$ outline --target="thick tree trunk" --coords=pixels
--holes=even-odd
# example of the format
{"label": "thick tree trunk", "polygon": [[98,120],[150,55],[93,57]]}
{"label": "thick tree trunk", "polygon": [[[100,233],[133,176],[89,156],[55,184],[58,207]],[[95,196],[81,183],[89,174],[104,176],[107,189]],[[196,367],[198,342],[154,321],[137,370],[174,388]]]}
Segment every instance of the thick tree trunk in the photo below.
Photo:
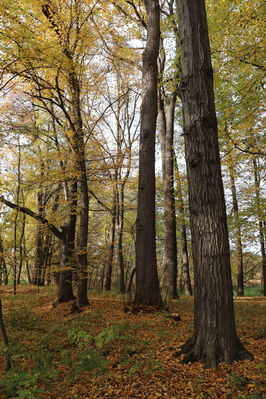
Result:
{"label": "thick tree trunk", "polygon": [[229,169],[231,189],[233,202],[233,207],[235,226],[236,251],[237,269],[237,296],[243,296],[244,294],[244,287],[243,266],[243,254],[242,250],[241,231],[240,221],[239,214],[237,196],[236,192],[235,179],[233,168],[230,164]]}
{"label": "thick tree trunk", "polygon": [[261,260],[262,266],[262,272],[263,288],[264,296],[266,296],[266,263],[265,248],[264,227],[264,220],[262,207],[260,195],[260,188],[259,179],[258,168],[257,163],[255,158],[253,159],[254,181],[255,185],[256,201],[257,213],[258,217],[259,235],[261,254],[262,262]]}
{"label": "thick tree trunk", "polygon": [[174,191],[174,154],[173,147],[174,125],[174,117],[176,96],[172,96],[165,110],[165,105],[160,93],[159,91],[158,112],[159,135],[161,148],[162,162],[163,187],[164,193],[164,264],[163,287],[166,296],[170,298],[178,298],[177,287],[177,255],[176,232],[175,198]]}
{"label": "thick tree trunk", "polygon": [[184,202],[183,198],[181,181],[177,161],[175,157],[175,175],[177,187],[176,192],[178,203],[177,208],[178,208],[180,224],[180,234],[182,254],[183,283],[184,285],[186,295],[192,296],[192,289],[190,276],[189,265],[189,261],[187,243],[186,227]]}
{"label": "thick tree trunk", "polygon": [[147,13],[147,39],[146,46],[143,56],[142,85],[142,97],[140,139],[139,163],[138,205],[136,227],[136,286],[135,303],[139,304],[161,306],[161,300],[157,267],[156,252],[155,209],[155,138],[157,111],[157,60],[159,47],[160,33],[160,14],[158,0],[144,0]]}
{"label": "thick tree trunk", "polygon": [[71,188],[68,199],[69,203],[69,215],[67,220],[63,228],[64,233],[64,237],[61,241],[61,252],[60,273],[57,302],[66,302],[70,301],[75,298],[73,293],[72,284],[72,273],[74,266],[74,261],[73,257],[75,242],[75,235],[77,215],[76,216],[77,202],[77,182],[73,182]]}
{"label": "thick tree trunk", "polygon": [[247,358],[252,359],[252,355],[243,347],[237,336],[235,326],[230,261],[230,254],[225,205],[219,153],[217,124],[214,101],[213,78],[205,5],[204,0],[177,0],[179,28],[181,51],[181,67],[182,73],[180,85],[180,94],[183,105],[183,116],[185,147],[189,193],[189,203],[195,283],[195,289],[194,302],[195,306],[194,323],[194,336],[182,347],[182,352],[186,353],[185,361],[201,360],[205,361],[207,366],[216,367],[218,362],[223,360],[228,363],[235,360]]}
{"label": "thick tree trunk", "polygon": [[75,124],[74,128],[73,147],[76,158],[76,163],[79,174],[80,207],[79,218],[80,225],[79,228],[79,253],[78,258],[79,260],[77,302],[77,308],[88,305],[87,290],[88,283],[87,278],[88,269],[87,254],[88,227],[89,219],[89,202],[88,189],[86,165],[85,147],[81,113],[80,102],[80,86],[74,69],[73,60],[66,54],[70,60],[72,69],[69,75],[69,87],[70,87],[73,117]]}

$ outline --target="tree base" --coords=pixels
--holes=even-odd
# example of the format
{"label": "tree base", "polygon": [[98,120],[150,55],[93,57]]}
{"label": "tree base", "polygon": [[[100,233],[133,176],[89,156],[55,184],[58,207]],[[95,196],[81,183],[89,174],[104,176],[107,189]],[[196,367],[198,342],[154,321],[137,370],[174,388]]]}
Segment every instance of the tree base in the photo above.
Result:
{"label": "tree base", "polygon": [[129,301],[130,302],[125,303],[124,306],[124,312],[127,313],[137,314],[141,312],[144,313],[151,313],[161,311],[163,307],[161,303],[161,305],[145,305]]}
{"label": "tree base", "polygon": [[219,362],[224,361],[229,364],[234,361],[243,360],[254,360],[254,356],[247,350],[246,350],[237,337],[233,350],[228,351],[220,345],[215,344],[207,346],[198,344],[195,335],[184,344],[180,347],[180,351],[176,352],[173,356],[178,357],[183,354],[185,355],[184,359],[180,362],[184,364],[191,362],[200,361],[204,362],[207,368],[217,368]]}

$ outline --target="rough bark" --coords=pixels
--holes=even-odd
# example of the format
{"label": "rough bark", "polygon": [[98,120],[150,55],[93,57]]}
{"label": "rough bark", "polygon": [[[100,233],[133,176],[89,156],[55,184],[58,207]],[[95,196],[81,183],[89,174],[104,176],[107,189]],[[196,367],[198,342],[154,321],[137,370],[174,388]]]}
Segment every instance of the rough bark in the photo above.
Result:
{"label": "rough bark", "polygon": [[244,296],[244,286],[243,265],[243,253],[242,249],[241,230],[239,213],[237,196],[236,189],[234,172],[233,167],[229,164],[230,183],[233,202],[233,208],[235,227],[236,250],[237,270],[237,296]]}
{"label": "rough bark", "polygon": [[218,361],[232,362],[236,360],[245,358],[252,359],[252,355],[245,349],[238,339],[235,326],[230,261],[230,255],[225,203],[220,163],[217,124],[214,101],[213,78],[205,5],[204,0],[177,0],[181,55],[181,71],[180,94],[183,106],[183,117],[185,148],[189,194],[189,203],[195,285],[194,304],[194,335],[182,348],[181,352],[186,354],[185,361],[201,360],[206,362],[207,367],[216,367]]}
{"label": "rough bark", "polygon": [[174,117],[176,96],[172,96],[167,105],[164,103],[164,99],[159,91],[158,100],[158,116],[159,136],[161,148],[163,184],[164,200],[164,265],[163,288],[167,297],[172,298],[178,298],[177,287],[177,255],[176,232],[176,226],[174,182],[174,154],[173,147],[174,125]]}
{"label": "rough bark", "polygon": [[155,207],[155,137],[157,113],[157,60],[159,47],[160,31],[160,18],[159,5],[157,0],[144,0],[147,13],[147,38],[146,47],[143,54],[142,85],[142,98],[141,117],[140,138],[139,161],[138,203],[136,227],[136,285],[135,304],[150,305],[161,306],[161,300],[158,277],[156,256]]}
{"label": "rough bark", "polygon": [[253,162],[254,179],[256,198],[256,203],[258,219],[259,235],[260,244],[261,252],[262,274],[263,292],[265,297],[266,295],[266,263],[265,248],[264,227],[264,220],[261,200],[260,189],[259,178],[258,167],[256,159],[254,157]]}
{"label": "rough bark", "polygon": [[67,198],[69,202],[69,214],[64,226],[63,227],[63,238],[61,241],[61,248],[60,271],[60,276],[59,281],[57,302],[66,302],[70,301],[75,298],[73,293],[72,282],[72,272],[74,268],[74,261],[73,256],[75,245],[75,237],[77,214],[76,215],[77,203],[77,182],[73,182],[69,191],[69,198]]}
{"label": "rough bark", "polygon": [[177,189],[176,187],[177,203],[177,208],[179,213],[180,227],[181,251],[182,249],[182,261],[183,281],[185,289],[185,294],[192,296],[192,289],[190,276],[189,263],[188,251],[187,242],[186,225],[185,216],[185,210],[180,176],[177,161],[175,157],[175,174]]}

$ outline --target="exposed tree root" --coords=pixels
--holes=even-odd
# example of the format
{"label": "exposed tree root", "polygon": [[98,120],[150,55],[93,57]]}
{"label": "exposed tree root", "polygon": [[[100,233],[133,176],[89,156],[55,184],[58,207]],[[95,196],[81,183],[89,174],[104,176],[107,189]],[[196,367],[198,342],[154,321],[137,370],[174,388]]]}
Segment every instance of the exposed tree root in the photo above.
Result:
{"label": "exposed tree root", "polygon": [[214,344],[209,346],[205,345],[201,345],[197,344],[195,336],[194,336],[178,349],[181,349],[172,356],[178,357],[183,354],[185,355],[181,363],[185,364],[191,362],[200,361],[204,362],[207,368],[217,368],[219,362],[224,361],[227,363],[232,363],[233,361],[244,360],[253,360],[254,358],[252,354],[247,350],[244,347],[237,338],[234,348],[228,353],[227,349],[222,349],[221,345]]}

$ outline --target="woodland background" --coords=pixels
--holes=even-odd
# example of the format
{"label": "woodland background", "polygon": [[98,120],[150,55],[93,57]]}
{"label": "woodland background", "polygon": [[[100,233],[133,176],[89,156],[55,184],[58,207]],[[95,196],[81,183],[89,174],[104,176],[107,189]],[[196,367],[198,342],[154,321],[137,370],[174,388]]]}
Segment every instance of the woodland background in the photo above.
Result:
{"label": "woodland background", "polygon": [[[145,33],[143,7],[139,4],[128,1],[114,3],[73,1],[68,4],[58,3],[58,21],[65,47],[71,50],[80,88],[82,120],[85,140],[84,157],[86,163],[89,192],[88,268],[90,288],[110,289],[112,284],[105,281],[111,278],[113,289],[127,290],[135,261],[135,224],[137,201],[139,114],[141,85],[141,56]],[[32,210],[58,226],[64,225],[71,202],[69,193],[71,183],[80,173],[72,140],[69,95],[67,91],[67,75],[69,60],[62,58],[62,44],[48,26],[37,1],[20,2],[2,1],[1,9],[1,193],[12,202]],[[237,286],[237,269],[243,267],[244,284],[261,284],[263,262],[265,267],[263,200],[263,87],[264,69],[263,62],[264,20],[262,1],[238,1],[229,3],[222,1],[207,1],[208,18],[215,83],[216,104],[219,127],[219,136],[231,247],[233,282]],[[26,215],[2,205],[1,212],[1,277],[3,282],[16,271],[16,280],[28,280],[40,285],[51,279],[60,266],[59,242],[46,226]],[[181,292],[184,288],[183,266],[182,229],[186,231],[191,279],[193,283],[193,270],[190,252],[190,240],[186,177],[183,149],[181,103],[175,93],[178,76],[178,60],[177,25],[173,0],[161,3],[161,36],[159,89],[166,106],[175,95],[175,132],[173,144],[176,163],[174,180],[177,227],[178,278]],[[164,266],[164,206],[160,146],[158,137],[156,161],[156,235],[158,270],[162,280]],[[124,282],[119,281],[122,269]],[[74,255],[78,256],[78,244]]]}

